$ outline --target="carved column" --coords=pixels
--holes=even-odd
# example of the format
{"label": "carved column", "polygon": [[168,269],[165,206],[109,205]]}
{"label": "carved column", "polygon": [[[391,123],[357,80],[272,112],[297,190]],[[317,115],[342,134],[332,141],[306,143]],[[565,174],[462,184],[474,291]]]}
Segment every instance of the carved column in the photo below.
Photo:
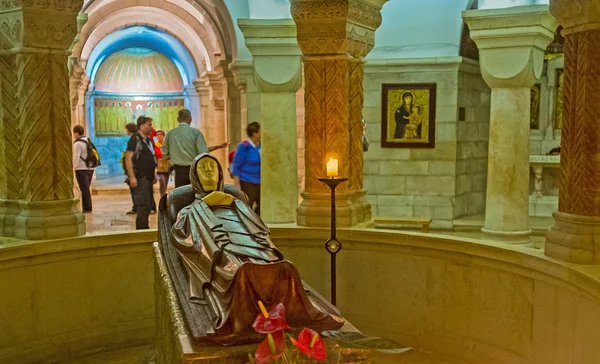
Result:
{"label": "carved column", "polygon": [[529,178],[530,88],[541,75],[543,70],[545,49],[554,38],[554,34],[557,24],[545,5],[502,9],[465,11],[462,16],[470,29],[470,35],[480,49],[480,65],[483,78],[492,89],[485,226],[482,230],[486,238],[516,244],[526,244],[530,242],[529,213]]}
{"label": "carved column", "polygon": [[240,132],[241,122],[241,99],[240,90],[235,81],[235,76],[228,66],[232,63],[229,61],[221,61],[221,68],[223,71],[225,83],[224,82],[225,88],[224,92],[225,100],[226,132],[224,141],[228,141],[233,149],[242,141]]}
{"label": "carved column", "polygon": [[[240,73],[238,68],[232,63],[229,68],[232,73],[234,77],[234,85],[238,88],[239,96],[240,115],[239,130],[237,130],[238,135],[239,134],[237,139],[241,141],[245,139],[246,135],[245,131],[248,123],[248,105],[247,84],[246,79],[240,77]],[[232,146],[236,146],[233,143]]]}
{"label": "carved column", "polygon": [[192,84],[184,87],[186,98],[186,103],[185,107],[189,110],[192,116],[192,122],[191,126],[198,129],[201,124],[201,104],[199,95],[194,84]]}
{"label": "carved column", "polygon": [[[209,122],[207,128],[207,134],[204,135],[209,146],[220,144],[227,141],[227,123],[225,106],[226,90],[226,80],[222,72],[216,71],[209,72],[205,72],[202,76],[205,80],[205,86],[208,86],[210,103],[209,104],[210,113]],[[225,169],[228,165],[228,148],[224,148],[211,153],[216,157]],[[229,175],[226,173],[226,179],[229,179]]]}
{"label": "carved column", "polygon": [[90,79],[85,73],[82,77],[81,82],[77,91],[78,93],[78,98],[76,115],[77,119],[76,119],[79,125],[88,125],[87,129],[85,130],[89,130],[89,125],[86,118],[86,106],[85,99],[86,93],[90,84]]}
{"label": "carved column", "polygon": [[0,154],[2,161],[0,168],[0,196],[2,209],[0,213],[1,233],[23,239],[49,239],[80,235],[85,233],[84,216],[76,210],[76,202],[73,197],[72,160],[72,144],[70,126],[68,50],[77,32],[77,15],[82,6],[83,0],[40,2],[0,1],[0,70],[2,121],[2,136]]}
{"label": "carved column", "polygon": [[71,73],[69,83],[69,93],[71,112],[71,125],[73,126],[79,124],[78,114],[79,94],[78,90],[81,84],[82,78],[85,72],[78,62],[74,61],[71,67]]}
{"label": "carved column", "polygon": [[254,81],[253,63],[249,61],[238,61],[240,60],[230,63],[229,68],[234,77],[234,84],[238,87],[240,94],[240,115],[241,113],[239,134],[240,140],[244,140],[247,138],[246,129],[248,123],[255,121],[260,122],[260,94]]}
{"label": "carved column", "polygon": [[261,94],[262,155],[261,170],[261,200],[265,202],[261,206],[261,216],[268,223],[292,223],[296,221],[296,212],[298,205],[298,183],[296,123],[296,94],[302,83],[302,71],[301,54],[296,37],[296,26],[292,20],[261,20],[239,19],[238,24],[244,35],[247,47],[253,55],[254,73],[254,80]]}
{"label": "carved column", "polygon": [[380,9],[387,0],[292,0],[292,14],[297,26],[297,38],[303,54],[305,85],[305,190],[302,194],[303,200],[298,209],[298,224],[306,226],[329,226],[330,197],[328,188],[317,180],[326,175],[325,164],[330,157],[338,158],[340,176],[349,177],[348,183],[341,184],[336,191],[338,226],[345,227],[352,226],[371,220],[371,208],[364,198],[366,192],[363,188],[363,171],[362,128],[361,124],[363,101],[363,59],[374,46],[374,32],[381,24]]}
{"label": "carved column", "polygon": [[209,103],[210,93],[209,88],[206,84],[206,80],[200,78],[193,81],[194,86],[197,93],[199,97],[200,111],[200,118],[199,122],[200,126],[199,128],[203,135],[206,137],[208,133],[208,126],[210,122],[209,107]]}
{"label": "carved column", "polygon": [[586,264],[600,264],[600,81],[600,3],[596,0],[556,0],[551,3],[551,12],[564,28],[562,33],[565,37],[565,64],[563,106],[563,124],[561,132],[561,176],[559,194],[559,211],[554,214],[555,224],[546,236],[546,255],[571,262]]}

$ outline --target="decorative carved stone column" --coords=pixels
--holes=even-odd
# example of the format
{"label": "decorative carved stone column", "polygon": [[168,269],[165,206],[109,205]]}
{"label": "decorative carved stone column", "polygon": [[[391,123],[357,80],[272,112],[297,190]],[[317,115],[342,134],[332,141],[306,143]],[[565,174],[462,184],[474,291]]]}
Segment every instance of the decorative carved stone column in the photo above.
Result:
{"label": "decorative carved stone column", "polygon": [[544,64],[544,51],[553,38],[557,23],[544,5],[488,10],[475,10],[463,12],[463,17],[470,29],[470,35],[480,49],[480,65],[483,78],[492,89],[486,210],[485,224],[482,230],[486,238],[517,244],[525,244],[530,242],[529,213],[529,176],[530,88],[541,75]]}
{"label": "decorative carved stone column", "polygon": [[296,37],[296,26],[292,19],[266,20],[239,19],[238,24],[244,35],[247,47],[253,55],[254,75],[255,82],[261,94],[262,155],[261,168],[261,200],[265,202],[261,206],[261,217],[268,223],[292,223],[296,221],[296,212],[298,205],[298,183],[296,123],[296,93],[302,84],[302,72],[301,53]]}
{"label": "decorative carved stone column", "polygon": [[0,143],[0,201],[0,233],[23,239],[52,239],[85,234],[84,216],[76,210],[76,202],[73,197],[72,146],[70,124],[68,50],[77,32],[77,15],[82,6],[83,0],[49,2],[19,1],[0,1],[0,79],[2,119],[2,139]]}
{"label": "decorative carved stone column", "polygon": [[554,214],[555,224],[546,236],[545,253],[552,257],[571,262],[585,264],[600,264],[600,81],[600,3],[596,0],[553,0],[551,4],[551,12],[564,28],[562,33],[565,37],[565,65],[563,103],[563,124],[561,132],[561,176],[559,192],[559,210]]}
{"label": "decorative carved stone column", "polygon": [[317,180],[326,175],[325,162],[331,157],[339,159],[339,174],[350,179],[336,190],[337,206],[337,224],[341,227],[353,226],[371,220],[371,208],[364,198],[366,192],[363,187],[362,112],[364,99],[363,88],[363,59],[374,46],[374,33],[382,21],[380,9],[387,0],[292,0],[292,15],[297,27],[297,39],[304,55],[305,99],[305,190],[302,194],[303,200],[298,209],[298,224],[306,226],[329,226],[330,204],[329,189]]}

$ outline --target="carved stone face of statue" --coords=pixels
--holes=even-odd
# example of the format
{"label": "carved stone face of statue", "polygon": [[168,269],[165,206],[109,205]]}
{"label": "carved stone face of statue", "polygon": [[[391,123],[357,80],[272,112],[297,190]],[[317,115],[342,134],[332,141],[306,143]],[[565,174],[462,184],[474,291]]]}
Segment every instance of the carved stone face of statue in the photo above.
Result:
{"label": "carved stone face of statue", "polygon": [[211,158],[202,158],[197,165],[197,173],[199,177],[200,182],[203,188],[206,192],[215,191],[217,188],[219,180],[219,172],[217,164],[215,160]]}

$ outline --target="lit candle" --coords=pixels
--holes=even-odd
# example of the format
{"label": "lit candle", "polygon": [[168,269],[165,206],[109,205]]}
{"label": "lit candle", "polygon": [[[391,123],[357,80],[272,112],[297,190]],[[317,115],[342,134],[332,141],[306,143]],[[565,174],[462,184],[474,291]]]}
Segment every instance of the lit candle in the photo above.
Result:
{"label": "lit candle", "polygon": [[330,158],[328,162],[326,164],[327,173],[327,177],[337,177],[338,175],[338,160],[334,158]]}

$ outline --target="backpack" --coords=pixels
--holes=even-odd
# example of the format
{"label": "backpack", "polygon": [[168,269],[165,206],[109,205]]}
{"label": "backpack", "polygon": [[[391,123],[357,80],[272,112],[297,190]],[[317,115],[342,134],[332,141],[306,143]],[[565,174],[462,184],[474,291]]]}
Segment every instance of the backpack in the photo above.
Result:
{"label": "backpack", "polygon": [[90,140],[89,137],[87,140],[81,139],[77,139],[76,142],[82,142],[86,143],[87,153],[87,158],[80,157],[85,163],[88,168],[95,168],[101,165],[100,157],[96,147],[95,146]]}

